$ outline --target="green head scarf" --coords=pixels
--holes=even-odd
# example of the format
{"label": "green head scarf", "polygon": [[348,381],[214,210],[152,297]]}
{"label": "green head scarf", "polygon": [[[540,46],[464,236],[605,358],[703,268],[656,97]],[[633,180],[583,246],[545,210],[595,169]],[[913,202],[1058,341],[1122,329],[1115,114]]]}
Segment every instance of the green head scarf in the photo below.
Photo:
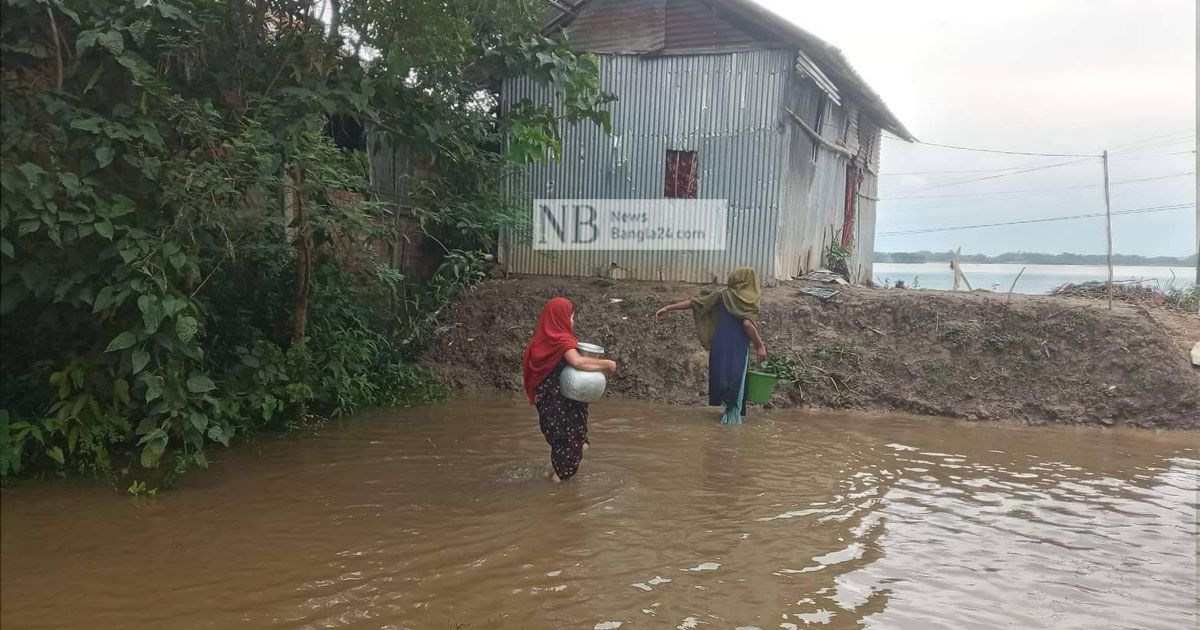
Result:
{"label": "green head scarf", "polygon": [[717,303],[723,304],[727,312],[735,318],[741,320],[747,319],[757,322],[761,291],[754,268],[742,267],[736,269],[729,275],[726,286],[716,291],[709,291],[690,301],[701,343],[705,349],[709,348],[711,340],[717,329],[718,323]]}

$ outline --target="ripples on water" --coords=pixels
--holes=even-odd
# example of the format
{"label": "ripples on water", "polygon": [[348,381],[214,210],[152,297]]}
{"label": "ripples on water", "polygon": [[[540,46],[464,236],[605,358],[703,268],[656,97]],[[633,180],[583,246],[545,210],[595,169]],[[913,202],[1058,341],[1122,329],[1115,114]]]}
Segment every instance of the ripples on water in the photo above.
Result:
{"label": "ripples on water", "polygon": [[212,470],[187,477],[183,487],[153,500],[118,496],[83,481],[19,483],[3,490],[1,617],[4,629],[65,627],[546,628],[949,628],[1187,628],[1196,624],[1196,528],[1198,458],[1195,435],[970,424],[899,416],[869,417],[780,411],[754,415],[741,427],[719,426],[714,411],[610,400],[593,406],[592,443],[579,477],[556,488],[547,481],[546,449],[530,407],[506,398],[487,398],[358,418],[317,438],[262,443],[224,452]]}

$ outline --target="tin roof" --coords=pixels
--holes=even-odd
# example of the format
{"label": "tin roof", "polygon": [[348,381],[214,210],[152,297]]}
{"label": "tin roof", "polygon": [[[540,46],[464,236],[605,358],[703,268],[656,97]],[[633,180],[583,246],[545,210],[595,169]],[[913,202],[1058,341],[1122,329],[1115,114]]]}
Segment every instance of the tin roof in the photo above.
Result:
{"label": "tin roof", "polygon": [[[907,141],[916,141],[914,137],[890,110],[881,98],[854,69],[839,49],[762,6],[753,0],[690,0],[709,9],[711,13],[754,36],[763,44],[771,46],[783,44],[798,49],[802,54],[798,64],[819,82],[826,78],[836,86],[839,93],[855,101],[875,118],[881,127]],[[586,9],[603,24],[598,30],[594,24],[582,48],[601,52],[628,52],[641,53],[664,52],[666,41],[664,23],[668,15],[668,0],[657,0],[628,2],[621,0],[551,0],[548,8],[546,30],[551,31],[567,27]],[[597,34],[596,30],[611,31],[612,38]]]}

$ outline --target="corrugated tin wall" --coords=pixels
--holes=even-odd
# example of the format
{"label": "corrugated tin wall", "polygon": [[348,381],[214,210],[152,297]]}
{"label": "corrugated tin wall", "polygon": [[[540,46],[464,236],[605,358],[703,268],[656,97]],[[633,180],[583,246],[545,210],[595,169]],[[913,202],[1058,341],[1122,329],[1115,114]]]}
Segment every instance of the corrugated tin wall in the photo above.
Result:
{"label": "corrugated tin wall", "polygon": [[[819,149],[816,165],[812,163],[813,140],[797,125],[789,124],[788,177],[783,196],[777,268],[781,280],[822,266],[824,250],[837,239],[844,225],[847,168],[849,159],[826,149]],[[854,102],[846,102],[841,108],[829,103],[821,130],[824,139],[843,144],[848,150],[869,156],[869,169],[865,171],[857,200],[854,227],[854,253],[848,263],[852,282],[862,282],[871,278],[876,215],[877,177],[870,171],[879,169],[881,132],[877,124]],[[790,85],[786,99],[790,109],[810,124],[814,123],[823,92],[808,80],[797,80]]]}
{"label": "corrugated tin wall", "polygon": [[[779,248],[779,276],[783,278],[799,275],[820,265],[823,251],[843,222],[847,159],[825,149],[818,149],[816,164],[812,162],[813,142],[797,124],[789,123],[787,132],[790,145],[788,167],[790,179],[784,199]],[[816,121],[818,107],[827,107],[820,130],[823,137],[833,141],[840,141],[845,128],[847,109],[832,104],[821,90],[810,81],[797,79],[790,84],[786,106],[811,125]]]}
{"label": "corrugated tin wall", "polygon": [[856,274],[852,280],[860,284],[873,278],[874,239],[877,211],[877,197],[878,193],[877,176],[867,171],[859,190],[857,213],[857,219],[855,225],[855,248],[854,255],[849,264],[849,269]]}
{"label": "corrugated tin wall", "polygon": [[855,153],[859,151],[859,122],[861,111],[857,104],[851,101],[846,103],[846,126],[843,136],[847,149]]}
{"label": "corrugated tin wall", "polygon": [[[786,278],[797,274],[806,268],[811,246],[804,238],[810,190],[815,168],[811,161],[813,143],[793,121],[787,119],[785,130],[788,149],[786,160],[779,165],[779,177],[785,180],[781,203],[775,267],[778,276]],[[793,75],[785,99],[786,107],[807,121],[815,120],[816,103],[815,94],[806,99],[802,99],[797,75]],[[810,85],[812,91],[817,91]]]}
{"label": "corrugated tin wall", "polygon": [[878,192],[878,180],[877,176],[881,163],[882,130],[875,122],[864,116],[858,125],[858,142],[869,149],[869,167],[864,173],[864,178],[859,190],[857,213],[857,219],[855,225],[855,248],[854,255],[849,264],[850,269],[857,272],[857,277],[851,279],[857,282],[865,282],[873,278],[873,261]]}
{"label": "corrugated tin wall", "polygon": [[[789,135],[781,107],[794,61],[794,51],[751,51],[709,55],[652,57],[644,56],[600,55],[600,71],[603,87],[621,98],[612,105],[612,136],[590,123],[564,127],[562,162],[531,166],[515,185],[513,192],[524,197],[528,205],[533,198],[659,198],[663,197],[665,153],[668,149],[697,151],[699,155],[699,197],[729,200],[728,248],[724,251],[613,251],[537,252],[515,234],[506,235],[501,250],[502,262],[514,273],[565,275],[608,275],[636,279],[704,282],[720,278],[739,265],[755,266],[768,282],[774,275],[775,232],[783,184]],[[551,91],[525,78],[507,81],[502,88],[503,105],[529,98],[537,102],[551,102]]]}

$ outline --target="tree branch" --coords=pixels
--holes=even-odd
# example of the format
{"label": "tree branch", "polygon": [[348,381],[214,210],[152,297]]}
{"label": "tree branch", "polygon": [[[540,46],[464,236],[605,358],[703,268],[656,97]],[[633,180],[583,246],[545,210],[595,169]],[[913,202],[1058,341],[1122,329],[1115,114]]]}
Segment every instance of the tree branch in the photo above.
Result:
{"label": "tree branch", "polygon": [[789,109],[785,107],[785,110],[810,138],[814,142],[826,148],[851,160],[856,157],[854,153],[843,147],[837,145],[827,140],[811,127],[801,118]]}
{"label": "tree branch", "polygon": [[48,5],[46,9],[49,21],[51,32],[53,39],[56,62],[56,82],[57,90],[61,92],[63,90],[64,82],[63,62],[60,43],[61,39],[54,15],[53,11]]}
{"label": "tree branch", "polygon": [[339,42],[341,22],[341,0],[329,0],[329,5],[331,9],[330,26],[330,37],[335,43]]}

